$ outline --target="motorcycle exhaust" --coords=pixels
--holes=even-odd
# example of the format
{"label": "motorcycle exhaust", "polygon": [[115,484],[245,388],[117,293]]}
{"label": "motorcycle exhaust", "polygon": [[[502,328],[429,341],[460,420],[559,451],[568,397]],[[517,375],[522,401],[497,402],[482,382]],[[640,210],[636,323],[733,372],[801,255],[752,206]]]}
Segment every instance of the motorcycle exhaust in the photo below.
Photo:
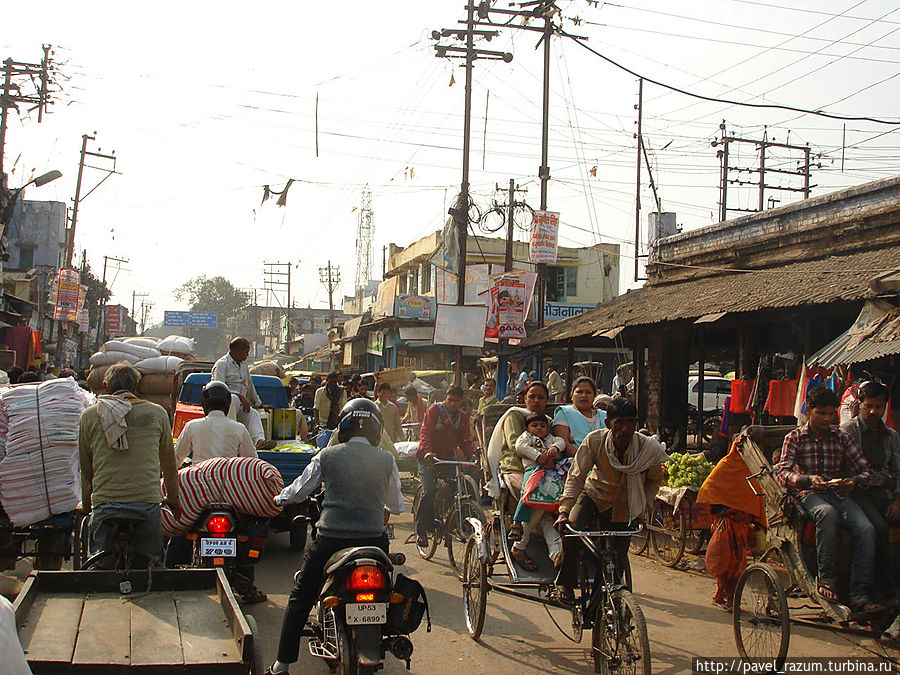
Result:
{"label": "motorcycle exhaust", "polygon": [[407,636],[398,636],[391,639],[389,648],[394,657],[402,661],[407,661],[410,659],[413,652],[413,645]]}

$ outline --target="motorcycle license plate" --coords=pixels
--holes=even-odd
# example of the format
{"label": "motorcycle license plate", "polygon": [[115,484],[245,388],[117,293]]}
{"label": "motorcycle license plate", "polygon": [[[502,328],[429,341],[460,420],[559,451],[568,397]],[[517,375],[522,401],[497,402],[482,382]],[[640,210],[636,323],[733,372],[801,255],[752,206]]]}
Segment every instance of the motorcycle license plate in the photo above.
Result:
{"label": "motorcycle license plate", "polygon": [[373,625],[386,623],[387,607],[387,603],[357,603],[353,604],[347,604],[345,617],[347,625]]}
{"label": "motorcycle license plate", "polygon": [[200,538],[200,553],[201,557],[236,557],[236,538]]}

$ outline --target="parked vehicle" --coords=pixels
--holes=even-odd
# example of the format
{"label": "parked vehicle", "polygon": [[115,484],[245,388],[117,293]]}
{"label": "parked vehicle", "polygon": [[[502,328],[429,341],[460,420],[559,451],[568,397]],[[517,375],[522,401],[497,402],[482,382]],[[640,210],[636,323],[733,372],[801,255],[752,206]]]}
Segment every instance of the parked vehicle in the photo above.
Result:
{"label": "parked vehicle", "polygon": [[[703,384],[703,412],[720,411],[724,408],[725,398],[731,395],[731,380],[726,379],[719,376],[705,376]],[[698,402],[699,384],[699,379],[696,375],[688,378],[688,403],[696,408]]]}
{"label": "parked vehicle", "polygon": [[308,624],[313,636],[308,644],[311,655],[325,660],[332,672],[338,671],[343,675],[370,675],[382,668],[387,653],[404,662],[408,670],[414,647],[408,635],[417,629],[427,608],[424,591],[418,583],[401,575],[393,576],[394,565],[406,562],[402,553],[389,556],[378,547],[357,547],[340,550],[329,560],[325,570],[326,578],[315,613],[316,619]]}

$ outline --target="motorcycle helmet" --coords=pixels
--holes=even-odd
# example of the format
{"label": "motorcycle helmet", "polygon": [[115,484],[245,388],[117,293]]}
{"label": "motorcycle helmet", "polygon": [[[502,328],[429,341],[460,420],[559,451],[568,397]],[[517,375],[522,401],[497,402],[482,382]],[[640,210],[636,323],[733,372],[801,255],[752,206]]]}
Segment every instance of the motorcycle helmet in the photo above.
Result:
{"label": "motorcycle helmet", "polygon": [[375,402],[365,398],[355,398],[346,403],[342,409],[338,421],[337,430],[339,442],[345,443],[353,436],[362,435],[373,445],[377,446],[380,444],[383,426],[383,416]]}
{"label": "motorcycle helmet", "polygon": [[203,387],[201,394],[201,404],[206,412],[212,409],[221,410],[227,413],[232,401],[232,394],[226,385],[220,381],[212,380]]}

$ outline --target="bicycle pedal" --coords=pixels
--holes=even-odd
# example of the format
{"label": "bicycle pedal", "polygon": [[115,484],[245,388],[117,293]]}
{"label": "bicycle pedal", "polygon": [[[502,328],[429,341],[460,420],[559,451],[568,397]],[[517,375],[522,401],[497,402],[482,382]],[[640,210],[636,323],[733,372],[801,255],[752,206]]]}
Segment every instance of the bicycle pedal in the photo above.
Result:
{"label": "bicycle pedal", "polygon": [[119,583],[119,589],[121,594],[130,594],[133,589],[132,584],[129,580],[125,580]]}

